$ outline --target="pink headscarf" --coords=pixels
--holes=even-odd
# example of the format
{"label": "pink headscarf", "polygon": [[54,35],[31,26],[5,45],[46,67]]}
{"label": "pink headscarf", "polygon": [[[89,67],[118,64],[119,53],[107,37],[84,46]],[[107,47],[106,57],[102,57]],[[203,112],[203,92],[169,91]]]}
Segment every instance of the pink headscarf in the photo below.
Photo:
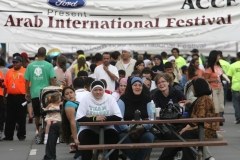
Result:
{"label": "pink headscarf", "polygon": [[[119,83],[120,84],[127,84],[127,78],[122,78]],[[118,89],[113,92],[116,92],[120,94],[120,92],[119,87]]]}

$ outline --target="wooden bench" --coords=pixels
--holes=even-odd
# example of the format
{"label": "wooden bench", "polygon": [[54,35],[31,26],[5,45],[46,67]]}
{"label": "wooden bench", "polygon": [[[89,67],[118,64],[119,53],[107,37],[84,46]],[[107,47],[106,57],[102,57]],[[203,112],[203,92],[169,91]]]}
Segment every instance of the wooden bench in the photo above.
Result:
{"label": "wooden bench", "polygon": [[139,121],[118,121],[108,122],[110,121],[102,122],[80,122],[79,125],[82,126],[103,126],[99,128],[101,128],[104,126],[110,125],[137,124],[160,124],[173,123],[171,124],[178,123],[197,123],[198,125],[199,135],[199,139],[197,140],[191,140],[184,142],[182,142],[178,140],[162,141],[161,140],[153,143],[142,143],[120,144],[102,144],[102,143],[95,145],[79,145],[78,148],[80,150],[96,150],[117,149],[127,149],[148,148],[163,148],[184,147],[198,147],[198,160],[202,159],[203,150],[202,146],[224,146],[228,145],[228,142],[221,139],[215,138],[208,140],[204,140],[204,122],[224,122],[225,120],[224,118],[220,117],[215,117],[213,118],[195,118],[181,119],[161,120],[147,121],[149,120]]}
{"label": "wooden bench", "polygon": [[204,146],[224,146],[228,145],[227,141],[222,140],[220,141],[197,141],[179,142],[174,141],[170,142],[165,142],[147,143],[140,143],[122,144],[107,144],[89,145],[81,145],[77,148],[80,150],[97,150],[116,149],[127,149],[146,148],[164,148],[183,147],[188,147],[193,146],[191,147]]}

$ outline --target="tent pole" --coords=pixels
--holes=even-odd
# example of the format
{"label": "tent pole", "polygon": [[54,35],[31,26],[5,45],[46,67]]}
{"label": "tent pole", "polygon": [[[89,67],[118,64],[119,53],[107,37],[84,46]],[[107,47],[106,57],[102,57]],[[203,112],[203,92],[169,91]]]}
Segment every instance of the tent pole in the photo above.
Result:
{"label": "tent pole", "polygon": [[239,50],[238,49],[238,42],[236,42],[236,54]]}

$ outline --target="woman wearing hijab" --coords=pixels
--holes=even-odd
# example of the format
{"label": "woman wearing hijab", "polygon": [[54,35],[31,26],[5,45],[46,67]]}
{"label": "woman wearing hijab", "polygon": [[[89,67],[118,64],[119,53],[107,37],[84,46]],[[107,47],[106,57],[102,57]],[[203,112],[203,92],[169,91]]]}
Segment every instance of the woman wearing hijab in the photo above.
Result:
{"label": "woman wearing hijab", "polygon": [[159,73],[164,72],[164,66],[162,58],[160,55],[155,55],[154,60],[155,65],[156,66],[152,67],[152,71],[156,73]]}
{"label": "woman wearing hijab", "polygon": [[[150,109],[150,103],[151,99],[149,95],[149,91],[143,83],[142,79],[138,77],[134,77],[129,79],[125,93],[121,96],[118,102],[122,115],[123,119],[121,120],[132,121],[134,118],[134,114],[137,109],[141,112],[141,119],[144,120],[149,119]],[[139,126],[130,135],[121,143],[134,143],[138,142],[143,143],[152,143],[154,140],[154,135],[149,131],[153,125],[149,124],[143,124]],[[121,151],[131,159],[129,160],[144,160],[151,151],[151,148],[142,148],[138,150],[137,154],[135,149],[124,149]],[[130,126],[126,125],[119,125],[114,127],[120,132],[119,136],[121,140],[127,133],[130,130]]]}
{"label": "woman wearing hijab", "polygon": [[[121,112],[115,100],[112,96],[107,94],[104,92],[105,88],[105,87],[102,81],[94,81],[91,85],[91,92],[85,96],[85,97],[81,102],[79,106],[77,111],[76,120],[79,122],[85,122],[106,121],[119,121],[122,119]],[[78,140],[81,142],[80,145],[85,145],[98,144],[99,142],[99,127],[97,126],[81,126],[78,137]],[[113,125],[109,125],[104,127],[104,139],[106,144],[114,144],[118,143],[119,139],[118,133],[115,129]],[[92,158],[92,151],[90,150],[86,150],[82,151],[82,156],[83,160],[91,160]],[[116,150],[109,156],[109,160],[118,160],[118,150]]]}
{"label": "woman wearing hijab", "polygon": [[147,67],[151,70],[153,66],[152,62],[150,61],[152,60],[146,59],[144,61],[144,66]]}
{"label": "woman wearing hijab", "polygon": [[[215,109],[213,101],[209,96],[212,92],[210,88],[208,83],[203,79],[202,78],[198,78],[192,81],[193,85],[193,90],[194,94],[197,99],[191,104],[191,101],[187,100],[180,101],[182,102],[180,103],[190,104],[192,105],[189,108],[188,113],[189,111],[190,118],[200,118],[215,117]],[[191,149],[187,147],[182,147],[184,148],[165,148],[162,153],[162,154],[159,159],[160,160],[172,160],[178,151],[182,149],[183,151],[183,155],[182,159],[187,160],[194,160],[196,157],[196,155],[192,154]],[[198,139],[198,127],[196,123],[193,123],[189,124],[178,133],[185,139]],[[205,139],[212,138],[216,136],[217,126],[218,125],[214,122],[205,122],[204,125],[204,135]],[[177,137],[173,138],[177,140]]]}
{"label": "woman wearing hijab", "polygon": [[119,88],[112,93],[112,95],[115,99],[117,102],[122,94],[123,95],[127,86],[127,78],[122,78],[119,83]]}
{"label": "woman wearing hijab", "polygon": [[182,81],[182,75],[176,64],[176,60],[174,56],[171,56],[167,59],[169,60],[167,61],[172,63],[173,72],[175,76],[176,74],[174,81],[175,82],[179,83],[180,82]]}

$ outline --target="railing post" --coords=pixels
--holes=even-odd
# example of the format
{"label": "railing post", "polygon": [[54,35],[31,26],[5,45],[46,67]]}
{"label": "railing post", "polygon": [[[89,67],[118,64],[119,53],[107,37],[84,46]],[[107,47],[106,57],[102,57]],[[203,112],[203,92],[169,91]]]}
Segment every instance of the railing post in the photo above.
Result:
{"label": "railing post", "polygon": [[[198,123],[199,138],[199,141],[204,141],[204,123]],[[203,157],[203,148],[204,147],[200,146],[198,148],[198,160],[206,159]]]}

